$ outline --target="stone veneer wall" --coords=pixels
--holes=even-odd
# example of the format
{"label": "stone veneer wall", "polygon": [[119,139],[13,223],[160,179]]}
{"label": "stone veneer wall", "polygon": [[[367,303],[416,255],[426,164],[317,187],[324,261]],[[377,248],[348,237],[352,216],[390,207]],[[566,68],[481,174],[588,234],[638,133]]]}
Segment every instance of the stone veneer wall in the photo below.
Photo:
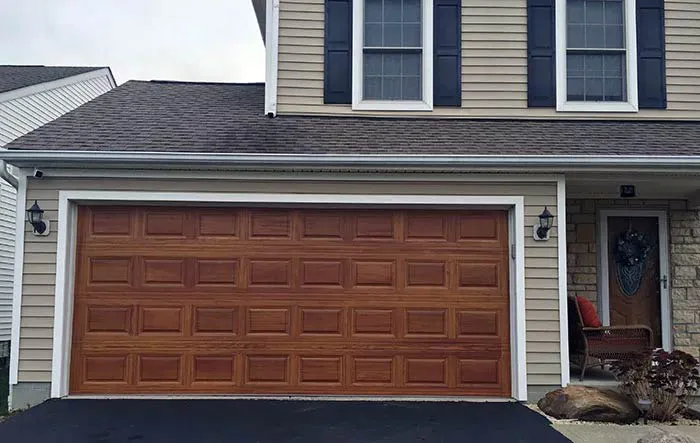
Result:
{"label": "stone veneer wall", "polygon": [[621,209],[625,208],[664,209],[669,213],[670,257],[670,289],[673,318],[673,343],[676,348],[700,357],[700,211],[687,209],[686,200],[596,199],[568,199],[567,204],[567,241],[568,291],[570,296],[584,296],[597,304],[597,212],[601,209]]}

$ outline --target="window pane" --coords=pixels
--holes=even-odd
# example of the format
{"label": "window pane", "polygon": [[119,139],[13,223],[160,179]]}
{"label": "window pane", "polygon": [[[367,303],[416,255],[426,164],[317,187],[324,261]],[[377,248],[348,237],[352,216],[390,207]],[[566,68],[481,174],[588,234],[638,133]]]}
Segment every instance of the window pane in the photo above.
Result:
{"label": "window pane", "polygon": [[625,49],[623,5],[622,0],[567,0],[567,48],[608,49]]}
{"label": "window pane", "polygon": [[382,47],[382,38],[383,28],[381,24],[371,23],[365,24],[365,47]]}
{"label": "window pane", "polygon": [[404,0],[403,9],[404,13],[403,18],[404,23],[421,23],[421,0]]}
{"label": "window pane", "polygon": [[421,85],[422,79],[421,61],[422,55],[418,53],[394,53],[369,52],[364,54],[364,74],[363,99],[370,100],[422,100],[422,89]]}
{"label": "window pane", "polygon": [[402,23],[402,0],[384,0],[384,11],[383,18],[384,22]]}
{"label": "window pane", "polygon": [[365,0],[365,23],[373,22],[376,23],[382,23],[383,0]]}
{"label": "window pane", "polygon": [[568,100],[575,101],[626,101],[626,96],[625,81],[626,83],[625,54],[568,54],[567,59],[567,92]]}
{"label": "window pane", "polygon": [[585,9],[585,17],[586,23],[591,24],[604,24],[604,2],[597,0],[586,0]]}
{"label": "window pane", "polygon": [[402,47],[402,25],[399,23],[384,23],[384,39],[382,47]]}
{"label": "window pane", "polygon": [[421,24],[403,24],[403,47],[421,47]]}

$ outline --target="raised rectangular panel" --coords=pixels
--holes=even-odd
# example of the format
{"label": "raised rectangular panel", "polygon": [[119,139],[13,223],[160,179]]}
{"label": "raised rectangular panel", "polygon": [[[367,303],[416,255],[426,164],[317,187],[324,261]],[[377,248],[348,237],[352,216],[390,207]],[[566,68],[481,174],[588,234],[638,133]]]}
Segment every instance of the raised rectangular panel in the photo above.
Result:
{"label": "raised rectangular panel", "polygon": [[343,239],[343,217],[339,215],[323,214],[302,214],[302,239]]}
{"label": "raised rectangular panel", "polygon": [[197,260],[196,271],[196,285],[236,286],[238,267],[238,260]]}
{"label": "raised rectangular panel", "polygon": [[212,308],[194,307],[194,334],[237,334],[238,328],[238,312],[236,308],[211,307]]}
{"label": "raised rectangular panel", "polygon": [[233,238],[238,237],[238,214],[227,209],[219,211],[203,211],[199,214],[198,237],[228,237]]}
{"label": "raised rectangular panel", "polygon": [[459,280],[459,285],[462,288],[477,287],[499,287],[500,271],[498,263],[481,263],[461,262],[458,264]]}
{"label": "raised rectangular panel", "polygon": [[340,383],[342,375],[341,368],[342,357],[300,357],[299,362],[299,379],[300,383]]}
{"label": "raised rectangular panel", "polygon": [[499,383],[499,379],[500,369],[498,360],[487,360],[465,359],[459,359],[459,377],[458,379],[460,384],[495,384]]}
{"label": "raised rectangular panel", "polygon": [[215,356],[195,355],[193,358],[193,382],[230,382],[235,381],[235,356],[231,355],[223,356],[219,355]]}
{"label": "raised rectangular panel", "polygon": [[498,336],[499,333],[498,328],[498,312],[488,311],[457,311],[457,332],[458,336],[472,336],[477,335],[494,336]]}
{"label": "raised rectangular panel", "polygon": [[355,218],[355,226],[354,238],[361,240],[371,240],[375,239],[384,240],[389,240],[394,238],[395,232],[395,224],[393,214],[389,213],[385,213],[381,214],[377,214],[357,215]]}
{"label": "raised rectangular panel", "polygon": [[128,334],[131,329],[131,315],[132,311],[131,307],[125,306],[117,306],[113,307],[105,306],[86,306],[86,333],[117,333]]}
{"label": "raised rectangular panel", "polygon": [[446,217],[439,215],[433,215],[413,214],[409,213],[406,217],[405,239],[410,241],[415,240],[444,241],[448,241],[448,229]]}
{"label": "raised rectangular panel", "polygon": [[394,324],[394,311],[390,309],[353,309],[353,334],[358,335],[365,334],[378,335],[394,335],[395,331]]}
{"label": "raised rectangular panel", "polygon": [[150,356],[140,355],[139,360],[138,381],[143,382],[168,382],[166,383],[179,382],[181,379],[181,358],[179,355],[157,356]]}
{"label": "raised rectangular panel", "polygon": [[185,263],[183,259],[143,259],[143,266],[144,283],[147,285],[151,284],[160,285],[175,285],[182,286],[185,282]]}
{"label": "raised rectangular panel", "polygon": [[90,234],[94,236],[131,236],[132,232],[132,228],[131,211],[122,209],[100,208],[91,208],[91,215]]}
{"label": "raised rectangular panel", "polygon": [[498,222],[493,213],[486,212],[479,214],[471,214],[459,217],[458,222],[458,238],[461,240],[469,240],[482,239],[493,240],[498,238]]}
{"label": "raised rectangular panel", "polygon": [[414,262],[410,261],[406,263],[406,287],[444,287],[447,285],[446,264],[443,262]]}
{"label": "raised rectangular panel", "polygon": [[329,261],[301,261],[301,284],[304,286],[332,286],[343,287],[343,265],[342,261]]}
{"label": "raised rectangular panel", "polygon": [[352,360],[352,384],[393,384],[394,380],[394,360],[391,358],[376,358],[354,357]]}
{"label": "raised rectangular panel", "polygon": [[413,384],[430,385],[447,385],[447,360],[444,358],[405,358],[405,381],[407,385]]}
{"label": "raised rectangular panel", "polygon": [[342,313],[342,309],[329,308],[299,308],[301,318],[301,322],[300,330],[301,334],[324,335],[342,335],[343,331]]}
{"label": "raised rectangular panel", "polygon": [[291,286],[291,260],[250,260],[248,272],[249,278],[248,287],[262,286],[281,286],[286,287]]}
{"label": "raised rectangular panel", "polygon": [[435,310],[421,310],[407,309],[405,316],[405,330],[407,338],[413,335],[420,336],[424,336],[428,335],[435,336],[447,336],[447,313],[445,309]]}
{"label": "raised rectangular panel", "polygon": [[264,238],[291,239],[292,236],[290,212],[251,211],[250,216],[249,236],[251,239]]}
{"label": "raised rectangular panel", "polygon": [[394,261],[353,261],[354,283],[357,286],[386,287],[391,287],[395,286],[395,268],[396,266]]}
{"label": "raised rectangular panel", "polygon": [[290,334],[290,313],[288,308],[250,308],[247,312],[247,334]]}
{"label": "raised rectangular panel", "polygon": [[180,210],[171,210],[169,211],[161,211],[145,212],[144,234],[148,237],[157,237],[161,236],[170,237],[185,237],[185,212]]}
{"label": "raised rectangular panel", "polygon": [[287,383],[289,379],[289,358],[286,356],[274,356],[248,355],[246,358],[246,383]]}
{"label": "raised rectangular panel", "polygon": [[126,383],[128,374],[128,355],[83,355],[83,377],[86,382],[108,382],[112,383],[117,382]]}
{"label": "raised rectangular panel", "polygon": [[182,333],[183,329],[183,310],[179,307],[142,307],[141,311],[140,332],[145,333]]}
{"label": "raised rectangular panel", "polygon": [[106,284],[131,285],[132,281],[132,262],[130,258],[98,258],[94,257],[89,259],[89,285],[102,285]]}

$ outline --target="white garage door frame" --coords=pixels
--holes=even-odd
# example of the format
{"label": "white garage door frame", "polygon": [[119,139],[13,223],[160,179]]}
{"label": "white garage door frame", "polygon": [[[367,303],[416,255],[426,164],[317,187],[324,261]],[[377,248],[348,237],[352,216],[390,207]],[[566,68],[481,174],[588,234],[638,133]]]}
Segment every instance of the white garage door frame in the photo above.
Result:
{"label": "white garage door frame", "polygon": [[77,204],[125,204],[170,204],[174,203],[193,204],[264,204],[370,206],[393,207],[420,206],[462,208],[475,208],[507,209],[509,213],[509,242],[511,246],[510,287],[510,318],[511,376],[512,398],[522,401],[527,400],[525,295],[525,221],[523,196],[467,196],[445,195],[371,195],[347,194],[233,193],[159,192],[121,191],[66,191],[59,191],[57,256],[51,390],[51,398],[68,396],[69,385],[75,267],[77,224]]}

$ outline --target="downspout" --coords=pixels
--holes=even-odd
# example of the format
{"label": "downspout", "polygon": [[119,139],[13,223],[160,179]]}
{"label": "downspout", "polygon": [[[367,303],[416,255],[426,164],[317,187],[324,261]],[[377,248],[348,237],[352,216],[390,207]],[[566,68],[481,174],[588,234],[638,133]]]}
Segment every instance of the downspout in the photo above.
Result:
{"label": "downspout", "polygon": [[266,51],[265,104],[265,115],[272,117],[276,116],[277,112],[278,67],[279,28],[279,22],[280,0],[267,0],[266,5],[266,27],[265,31],[266,35],[265,41]]}
{"label": "downspout", "polygon": [[0,160],[0,178],[1,178],[10,184],[13,188],[18,189],[19,183],[18,179],[14,176],[8,171],[6,162],[4,160]]}

